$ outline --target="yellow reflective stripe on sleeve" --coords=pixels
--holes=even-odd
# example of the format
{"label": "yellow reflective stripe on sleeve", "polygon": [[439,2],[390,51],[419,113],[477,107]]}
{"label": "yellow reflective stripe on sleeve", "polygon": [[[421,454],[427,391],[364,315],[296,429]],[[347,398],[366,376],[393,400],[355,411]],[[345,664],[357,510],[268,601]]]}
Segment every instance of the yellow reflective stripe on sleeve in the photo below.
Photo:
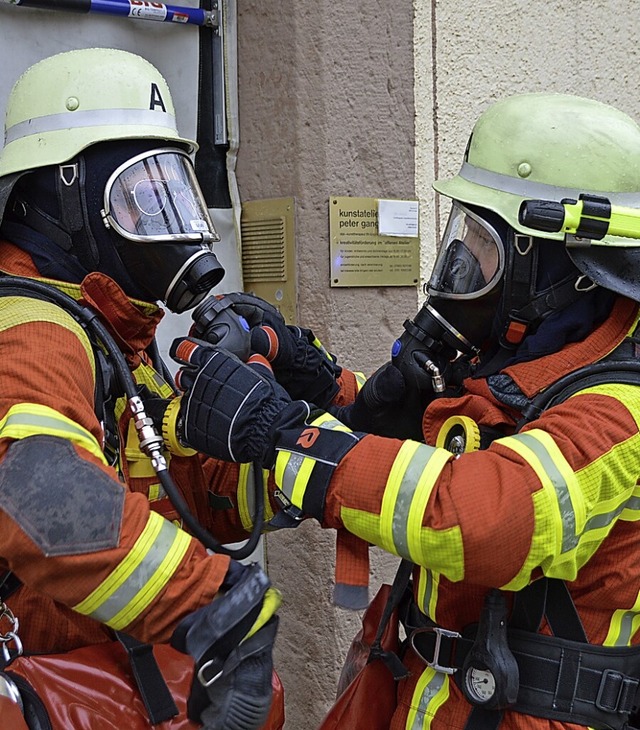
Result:
{"label": "yellow reflective stripe on sleeve", "polygon": [[631,609],[625,610],[621,609],[614,611],[610,624],[608,632],[604,642],[604,646],[612,646],[621,647],[630,646],[633,638],[640,627],[640,594],[639,592]]}
{"label": "yellow reflective stripe on sleeve", "polygon": [[367,379],[363,372],[353,372],[354,377],[355,376],[358,393],[361,390],[365,383]]}
{"label": "yellow reflective stripe on sleeve", "polygon": [[82,447],[106,464],[106,460],[98,442],[89,431],[80,426],[75,422],[51,408],[40,404],[22,403],[11,407],[5,416],[0,422],[0,438],[20,439],[37,435],[47,435],[63,438]]}
{"label": "yellow reflective stripe on sleeve", "polygon": [[[413,561],[420,565],[427,565],[438,570],[446,567],[448,576],[458,575],[463,578],[463,565],[459,565],[462,573],[451,569],[451,562],[461,560],[463,555],[459,528],[455,527],[438,531],[422,526],[427,504],[435,484],[445,465],[451,458],[451,453],[443,449],[434,449],[431,454],[415,486],[407,521],[408,551]],[[421,445],[421,450],[426,450],[427,446]],[[410,482],[407,487],[412,488]]]}
{"label": "yellow reflective stripe on sleeve", "polygon": [[[636,433],[574,474],[551,435],[537,428],[524,433],[502,439],[495,442],[516,452],[532,467],[539,479],[542,489],[532,495],[535,527],[529,555],[517,576],[503,588],[518,590],[528,584],[533,568],[541,566],[546,576],[574,581],[581,566],[587,562],[610,531],[616,520],[621,517],[631,520],[638,520],[637,455],[640,445],[640,436]],[[628,396],[633,406],[628,408],[638,422],[640,399],[637,387],[606,384],[588,390],[619,398]]]}
{"label": "yellow reflective stripe on sleeve", "polygon": [[421,611],[435,622],[439,622],[436,613],[440,575],[436,572],[420,566],[416,595],[416,602]]}
{"label": "yellow reflective stripe on sleeve", "polygon": [[173,524],[154,512],[150,512],[146,526],[126,556],[112,573],[82,602],[73,607],[75,611],[88,616],[108,625],[115,630],[121,630],[133,622],[153,601],[168,583],[186,553],[192,538]]}
{"label": "yellow reflective stripe on sleeve", "polygon": [[[381,532],[380,537],[380,547],[386,550],[409,558],[407,542],[407,528],[406,523],[410,505],[412,484],[406,484],[410,480],[415,484],[418,476],[425,467],[433,447],[425,447],[429,450],[426,455],[419,451],[420,443],[408,440],[402,444],[389,473],[383,496],[380,515]],[[414,462],[416,451],[421,457]]]}
{"label": "yellow reflective stripe on sleeve", "polygon": [[578,543],[579,536],[584,529],[586,520],[586,510],[583,496],[580,490],[576,476],[551,436],[543,431],[536,429],[500,440],[501,445],[506,445],[521,455],[535,471],[543,487],[555,495],[560,528],[560,552],[566,553],[575,548]]}
{"label": "yellow reflective stripe on sleeve", "polygon": [[254,492],[250,485],[253,484],[253,476],[254,472],[252,463],[242,463],[239,467],[238,485],[237,494],[238,512],[243,528],[249,532],[252,528],[253,524],[252,519],[255,509]]}
{"label": "yellow reflective stripe on sleeve", "polygon": [[[239,468],[238,487],[237,491],[238,507],[239,514],[243,528],[249,532],[253,527],[253,516],[255,513],[255,473],[253,463],[242,463]],[[262,482],[264,494],[264,521],[268,523],[274,516],[269,502],[268,487],[269,470],[262,470]]]}
{"label": "yellow reflective stripe on sleeve", "polygon": [[441,530],[423,527],[424,516],[431,493],[444,467],[453,456],[446,450],[411,441],[405,441],[399,451],[390,471],[382,502],[380,518],[380,539],[374,541],[386,550],[406,558],[419,565],[430,567],[443,573],[452,580],[461,580],[464,574],[462,543],[459,526]]}
{"label": "yellow reflective stripe on sleeve", "polygon": [[160,373],[147,363],[142,362],[133,372],[136,383],[140,385],[145,384],[154,393],[160,394],[163,398],[172,398],[174,395],[174,391],[171,385],[166,382]]}
{"label": "yellow reflective stripe on sleeve", "polygon": [[417,683],[413,693],[405,726],[405,730],[430,730],[436,711],[449,699],[449,676],[428,667],[422,673]]}
{"label": "yellow reflective stripe on sleeve", "polygon": [[[304,494],[317,459],[283,450],[277,452],[274,475],[276,482],[285,496],[295,505],[299,505],[303,503]],[[353,433],[350,429],[330,414],[323,412],[312,421],[309,425],[325,429]]]}
{"label": "yellow reflective stripe on sleeve", "polygon": [[[58,305],[30,297],[7,296],[0,298],[0,313],[2,314],[0,326],[0,331],[6,330],[12,327],[31,322],[46,322],[58,325],[66,329],[76,335],[86,353],[88,361],[95,379],[95,359],[92,346],[86,333],[80,324],[67,312]],[[80,288],[71,286],[65,293],[77,299],[80,295]],[[56,282],[54,287],[64,291],[65,287]]]}
{"label": "yellow reflective stripe on sleeve", "polygon": [[331,355],[322,344],[318,338],[314,336],[314,338],[311,344],[323,354],[330,362],[334,362],[334,358]]}
{"label": "yellow reflective stripe on sleeve", "polygon": [[424,567],[428,567],[444,575],[452,581],[461,580],[464,576],[464,555],[461,532],[458,525],[440,530],[422,526],[428,500],[444,466],[452,457],[450,452],[413,441],[404,441],[391,468],[383,497],[380,516],[353,508],[341,507],[340,516],[346,528],[351,532],[368,541]]}
{"label": "yellow reflective stripe on sleeve", "polygon": [[550,435],[537,429],[505,438],[494,442],[515,452],[529,464],[540,481],[541,489],[532,495],[535,527],[530,551],[518,575],[504,587],[510,590],[518,590],[528,584],[533,569],[541,565],[546,576],[574,580],[577,573],[576,551],[579,535],[585,525],[585,506],[574,474]]}
{"label": "yellow reflective stripe on sleeve", "polygon": [[352,433],[353,431],[329,413],[324,412],[312,421],[311,425],[333,430]]}

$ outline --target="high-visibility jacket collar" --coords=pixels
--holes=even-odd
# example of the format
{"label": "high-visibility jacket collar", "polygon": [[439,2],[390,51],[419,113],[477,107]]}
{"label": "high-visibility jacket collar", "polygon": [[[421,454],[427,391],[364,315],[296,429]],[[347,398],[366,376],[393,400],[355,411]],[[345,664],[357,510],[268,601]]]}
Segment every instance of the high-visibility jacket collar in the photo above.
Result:
{"label": "high-visibility jacket collar", "polygon": [[[116,282],[109,277],[98,272],[94,272],[87,275],[79,286],[60,281],[58,287],[99,312],[105,324],[117,341],[130,364],[134,367],[139,363],[138,352],[144,351],[150,344],[154,338],[157,326],[164,315],[163,310],[156,305],[128,298]],[[8,241],[0,241],[0,271],[12,275],[29,277],[57,285],[56,281],[42,278],[29,254]]]}
{"label": "high-visibility jacket collar", "polygon": [[[565,375],[587,365],[598,361],[614,350],[632,331],[638,318],[639,306],[637,302],[620,296],[616,301],[609,317],[582,341],[568,344],[557,352],[530,361],[519,363],[505,368],[502,372],[510,376],[526,397],[531,398],[554,383]],[[470,392],[478,392],[478,383],[468,379],[464,384]]]}

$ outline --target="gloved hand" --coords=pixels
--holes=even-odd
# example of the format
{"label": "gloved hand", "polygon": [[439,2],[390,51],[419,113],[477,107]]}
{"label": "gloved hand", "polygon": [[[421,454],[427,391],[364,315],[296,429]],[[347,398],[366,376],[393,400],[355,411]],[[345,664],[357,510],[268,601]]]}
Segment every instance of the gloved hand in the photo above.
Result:
{"label": "gloved hand", "polygon": [[229,572],[215,601],[183,619],[174,632],[171,639],[172,646],[181,652],[190,654],[195,659],[195,671],[187,708],[189,718],[195,722],[201,722],[206,730],[256,730],[263,725],[268,716],[272,698],[272,652],[278,625],[277,610],[281,601],[280,593],[271,586],[269,579],[257,563],[249,566],[231,560]]}
{"label": "gloved hand", "polygon": [[304,422],[309,412],[309,405],[302,401],[292,401],[287,393],[276,381],[271,373],[269,363],[259,356],[254,356],[247,365],[230,353],[193,338],[174,339],[170,351],[171,357],[183,366],[176,376],[176,384],[185,393],[181,397],[180,415],[182,420],[181,441],[197,450],[219,459],[244,463],[256,461],[266,468],[270,468],[275,458],[274,446],[276,429]]}
{"label": "gloved hand", "polygon": [[181,403],[179,398],[170,399],[164,398],[153,392],[145,385],[139,385],[138,390],[139,394],[143,401],[146,414],[153,422],[154,427],[163,438],[165,448],[172,454],[179,456],[190,456],[197,452],[181,442],[180,437],[182,432],[180,411]]}
{"label": "gloved hand", "polygon": [[[312,402],[321,408],[326,408],[331,402],[338,391],[339,387],[336,381],[342,370],[309,329],[288,325],[278,310],[267,302],[253,295],[241,293],[231,293],[222,298],[231,301],[233,311],[245,319],[251,329],[250,334],[251,350],[267,358],[272,365],[276,379],[287,391],[293,400],[304,400]],[[193,332],[203,339],[207,339],[206,331],[198,331],[197,324]]]}
{"label": "gloved hand", "polygon": [[423,440],[422,423],[423,410],[418,399],[408,397],[406,384],[401,371],[389,362],[378,369],[365,383],[353,403],[340,407],[330,406],[328,409],[335,417],[354,431],[360,431],[393,438]]}

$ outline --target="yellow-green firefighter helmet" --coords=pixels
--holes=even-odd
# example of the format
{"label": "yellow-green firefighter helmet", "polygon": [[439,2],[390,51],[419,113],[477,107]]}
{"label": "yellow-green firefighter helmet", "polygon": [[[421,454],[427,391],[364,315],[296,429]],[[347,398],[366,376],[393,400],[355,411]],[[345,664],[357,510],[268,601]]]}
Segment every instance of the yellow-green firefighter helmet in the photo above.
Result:
{"label": "yellow-green firefighter helmet", "polygon": [[[460,171],[454,178],[435,181],[434,187],[438,192],[457,201],[493,211],[519,233],[534,237],[564,241],[564,232],[544,232],[526,227],[519,222],[518,214],[523,200],[536,199],[560,202],[564,199],[577,199],[581,193],[600,195],[607,198],[615,205],[640,209],[640,127],[631,117],[616,108],[594,100],[566,94],[537,93],[512,96],[492,105],[480,116],[473,129]],[[627,239],[608,235],[587,245],[567,240],[567,252],[580,272],[598,285],[640,301],[640,239]]]}
{"label": "yellow-green firefighter helmet", "polygon": [[564,94],[533,93],[509,97],[492,105],[480,116],[473,129],[460,171],[453,179],[435,181],[434,188],[447,197],[494,211],[519,232],[554,239],[563,239],[563,233],[542,233],[522,226],[518,220],[518,212],[523,199],[560,200],[564,198],[577,198],[581,192],[605,195],[615,204],[640,208],[640,128],[634,120],[619,110],[595,100]]}
{"label": "yellow-green firefighter helmet", "polygon": [[0,152],[0,216],[15,181],[25,172],[49,165],[66,162],[91,145],[99,142],[122,139],[154,139],[179,144],[190,152],[196,149],[196,143],[182,137],[177,130],[174,105],[165,79],[153,65],[138,55],[121,50],[106,48],[93,48],[64,52],[45,59],[28,68],[15,84],[7,100],[4,145]]}

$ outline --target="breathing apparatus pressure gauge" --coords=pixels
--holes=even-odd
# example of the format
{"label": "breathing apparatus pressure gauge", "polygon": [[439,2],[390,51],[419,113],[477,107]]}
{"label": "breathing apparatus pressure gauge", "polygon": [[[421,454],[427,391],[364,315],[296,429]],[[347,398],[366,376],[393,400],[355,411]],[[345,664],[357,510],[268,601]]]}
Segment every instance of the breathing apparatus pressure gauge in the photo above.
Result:
{"label": "breathing apparatus pressure gauge", "polygon": [[501,709],[514,704],[517,698],[519,683],[519,670],[515,659],[508,646],[506,628],[506,602],[502,593],[494,588],[487,596],[484,603],[474,643],[464,661],[461,671],[460,686],[469,703],[491,709]]}
{"label": "breathing apparatus pressure gauge", "polygon": [[476,704],[484,704],[489,702],[494,696],[496,689],[495,677],[489,668],[484,668],[472,666],[468,668],[465,678],[466,693],[468,697],[472,697]]}

